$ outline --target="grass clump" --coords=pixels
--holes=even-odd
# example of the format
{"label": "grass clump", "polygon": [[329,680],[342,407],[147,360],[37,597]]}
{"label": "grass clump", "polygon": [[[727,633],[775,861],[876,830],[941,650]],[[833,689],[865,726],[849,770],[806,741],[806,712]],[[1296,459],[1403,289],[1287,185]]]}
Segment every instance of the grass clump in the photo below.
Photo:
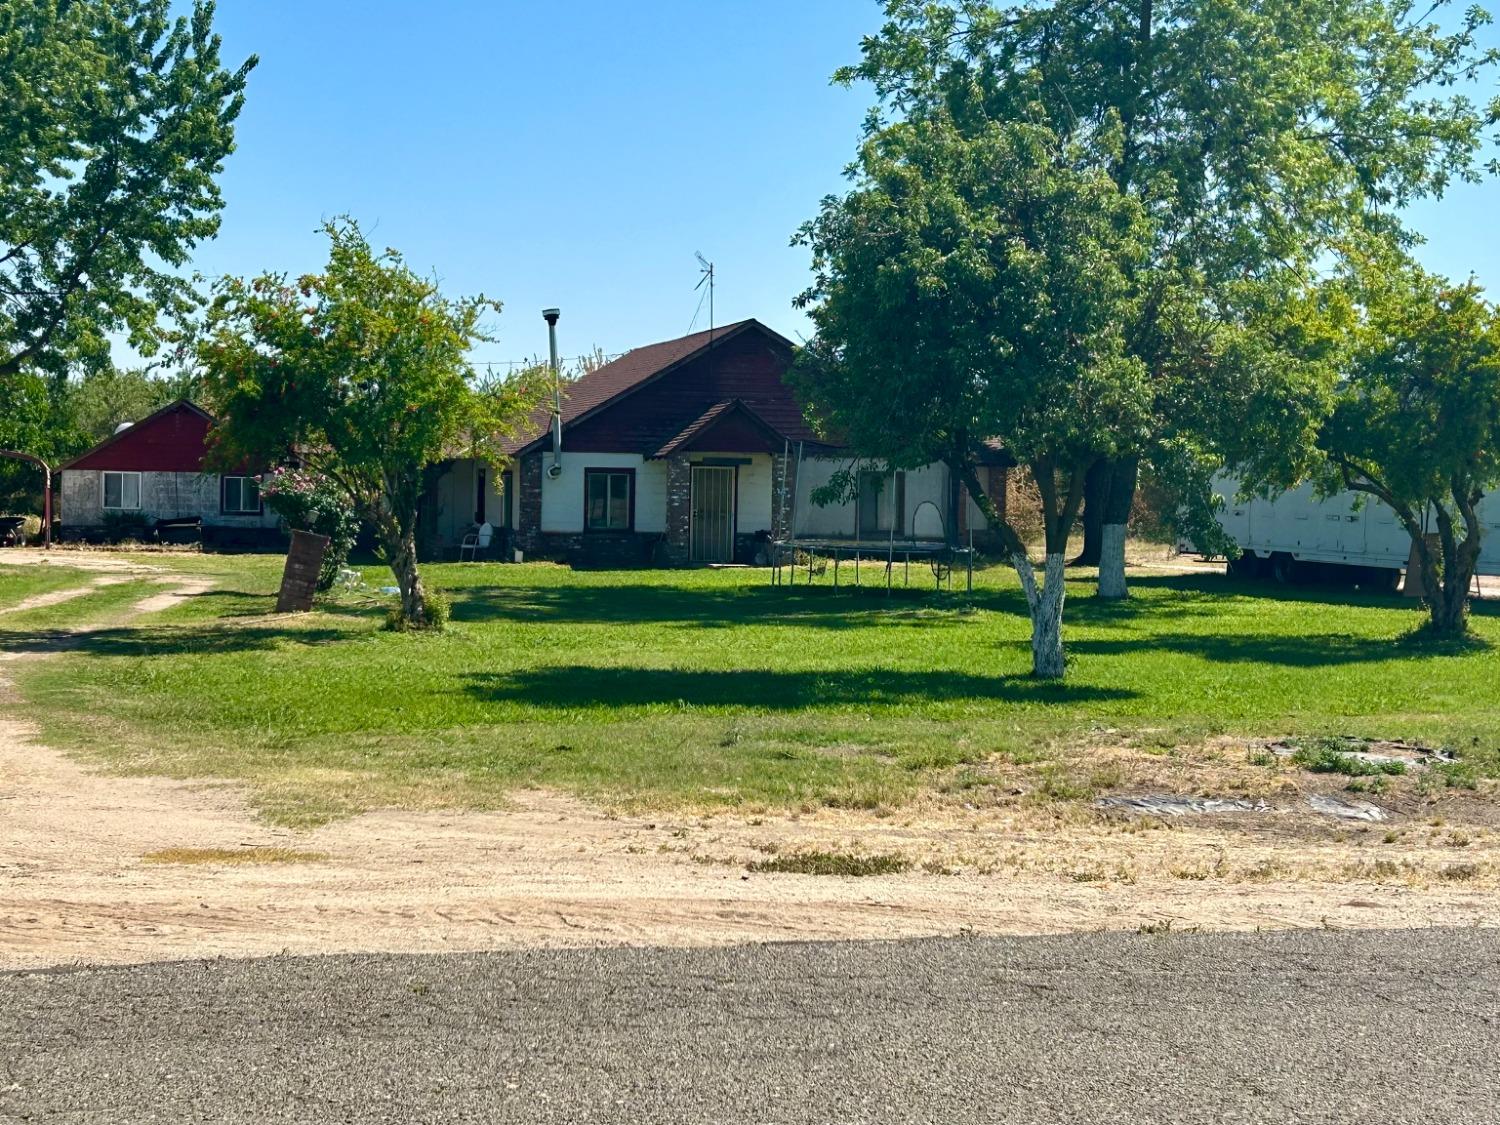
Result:
{"label": "grass clump", "polygon": [[1339,742],[1315,742],[1298,748],[1292,755],[1292,762],[1313,773],[1331,773],[1354,777],[1398,776],[1407,773],[1406,764],[1400,761],[1372,761],[1356,757],[1342,749]]}
{"label": "grass clump", "polygon": [[787,853],[753,861],[746,867],[753,873],[771,873],[861,877],[899,874],[911,868],[910,861],[900,855],[888,854],[863,855],[816,850]]}
{"label": "grass clump", "polygon": [[[452,600],[441,591],[431,591],[424,594],[423,603],[426,622],[420,629],[430,632],[441,632],[445,630],[451,618],[452,612]],[[402,605],[398,604],[388,608],[385,621],[385,630],[393,632],[409,632],[418,628],[408,618]]]}
{"label": "grass clump", "polygon": [[162,849],[148,853],[141,858],[148,863],[170,865],[269,865],[319,862],[328,858],[326,853],[274,847],[228,848],[191,848],[182,847]]}
{"label": "grass clump", "polygon": [[1446,881],[1469,881],[1477,878],[1483,873],[1480,865],[1473,863],[1457,863],[1447,865],[1439,871],[1439,877]]}

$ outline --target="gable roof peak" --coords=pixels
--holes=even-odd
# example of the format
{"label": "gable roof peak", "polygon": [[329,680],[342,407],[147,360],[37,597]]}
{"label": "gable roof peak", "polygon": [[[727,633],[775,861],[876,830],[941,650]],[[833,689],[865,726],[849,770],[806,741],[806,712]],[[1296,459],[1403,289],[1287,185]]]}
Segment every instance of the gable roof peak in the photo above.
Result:
{"label": "gable roof peak", "polygon": [[[753,318],[748,318],[665,341],[636,347],[580,377],[565,387],[561,417],[565,427],[572,424],[715,347],[747,331],[758,331],[779,346],[792,349],[793,343]],[[550,404],[535,410],[518,436],[506,445],[506,454],[518,455],[545,441],[549,437],[552,414]]]}

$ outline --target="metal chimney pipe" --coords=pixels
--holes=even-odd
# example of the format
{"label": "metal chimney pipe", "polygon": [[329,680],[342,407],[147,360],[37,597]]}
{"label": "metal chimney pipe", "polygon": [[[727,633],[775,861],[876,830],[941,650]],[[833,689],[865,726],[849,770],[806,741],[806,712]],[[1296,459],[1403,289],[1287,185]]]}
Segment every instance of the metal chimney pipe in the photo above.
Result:
{"label": "metal chimney pipe", "polygon": [[553,462],[551,475],[555,478],[561,474],[562,438],[562,400],[556,327],[560,316],[560,309],[556,308],[543,309],[542,315],[548,325],[550,365],[554,386],[553,453]]}

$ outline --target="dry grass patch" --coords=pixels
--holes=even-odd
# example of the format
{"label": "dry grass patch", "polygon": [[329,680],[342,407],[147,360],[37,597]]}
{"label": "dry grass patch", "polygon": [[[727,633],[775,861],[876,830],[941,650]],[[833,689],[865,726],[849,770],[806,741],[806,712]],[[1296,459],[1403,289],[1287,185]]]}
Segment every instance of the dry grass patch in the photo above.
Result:
{"label": "dry grass patch", "polygon": [[275,847],[218,848],[190,848],[181,847],[161,849],[144,855],[143,860],[148,863],[170,865],[263,865],[313,863],[328,859],[328,853]]}
{"label": "dry grass patch", "polygon": [[861,855],[829,851],[809,850],[788,853],[750,862],[746,868],[754,873],[774,873],[862,877],[898,874],[910,869],[911,861],[903,856],[892,854]]}

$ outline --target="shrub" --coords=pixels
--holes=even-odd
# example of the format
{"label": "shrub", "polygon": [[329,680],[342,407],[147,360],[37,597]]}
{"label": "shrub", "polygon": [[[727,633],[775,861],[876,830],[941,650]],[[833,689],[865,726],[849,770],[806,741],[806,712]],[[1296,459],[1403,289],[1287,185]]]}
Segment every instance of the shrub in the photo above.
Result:
{"label": "shrub", "polygon": [[137,511],[108,511],[103,514],[102,523],[106,539],[112,543],[131,541],[143,542],[147,539],[150,525],[144,513]]}
{"label": "shrub", "polygon": [[262,480],[261,494],[273,512],[280,516],[290,529],[307,531],[329,537],[329,544],[321,566],[317,587],[320,592],[332,587],[346,564],[358,534],[360,523],[346,496],[324,476],[307,470],[283,468],[268,474]]}
{"label": "shrub", "polygon": [[[425,594],[423,601],[426,618],[425,630],[435,632],[444,631],[450,619],[452,605],[450,597],[440,591],[432,591]],[[406,616],[403,608],[399,603],[388,609],[385,627],[388,631],[405,632],[411,630],[415,627]]]}

